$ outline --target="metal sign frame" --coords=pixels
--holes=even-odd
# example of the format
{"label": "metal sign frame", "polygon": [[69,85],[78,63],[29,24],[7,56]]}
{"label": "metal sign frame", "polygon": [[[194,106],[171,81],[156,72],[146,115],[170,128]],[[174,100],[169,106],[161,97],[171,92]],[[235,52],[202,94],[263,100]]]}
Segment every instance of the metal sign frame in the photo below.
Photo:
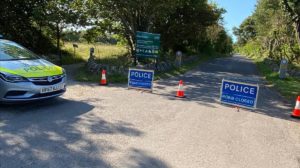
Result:
{"label": "metal sign frame", "polygon": [[[242,82],[235,81],[231,80],[223,79],[222,82],[220,90],[220,95],[219,99],[220,103],[224,104],[231,105],[244,108],[253,110],[257,109],[257,103],[259,95],[259,88],[260,90],[259,84],[253,84]],[[251,107],[238,104],[231,103],[227,102],[223,102],[222,100],[223,86],[223,85],[226,80],[226,82],[230,82],[232,83],[246,85],[254,87],[257,87],[256,96],[254,104],[254,107]]]}
{"label": "metal sign frame", "polygon": [[[128,89],[133,89],[140,90],[151,91],[152,93],[153,89],[153,84],[155,72],[154,70],[136,69],[138,68],[129,68],[128,75]],[[151,84],[152,82],[151,89],[144,88],[138,87],[133,87],[129,85],[130,79],[130,72],[133,70],[140,71],[149,72],[153,73],[152,79]]]}

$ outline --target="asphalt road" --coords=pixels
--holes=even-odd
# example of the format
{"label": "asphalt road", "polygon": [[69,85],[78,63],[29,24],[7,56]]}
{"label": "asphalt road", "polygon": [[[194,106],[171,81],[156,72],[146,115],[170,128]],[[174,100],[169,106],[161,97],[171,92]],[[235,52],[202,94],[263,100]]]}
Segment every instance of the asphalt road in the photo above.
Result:
{"label": "asphalt road", "polygon": [[[239,56],[217,59],[204,64],[182,76],[156,82],[153,94],[132,90],[127,90],[125,85],[111,85],[107,87],[70,81],[67,93],[63,97],[53,100],[23,105],[0,105],[0,168],[48,168],[70,168],[84,167],[89,168],[209,168],[300,168],[300,121],[289,118],[293,105],[285,101],[272,89],[264,85],[264,81],[259,77],[254,64],[250,61]],[[258,110],[252,111],[243,109],[238,112],[232,107],[219,104],[218,100],[221,81],[225,77],[247,77],[259,83],[261,88],[259,95]],[[179,78],[185,81],[186,99],[178,99],[174,98]]]}

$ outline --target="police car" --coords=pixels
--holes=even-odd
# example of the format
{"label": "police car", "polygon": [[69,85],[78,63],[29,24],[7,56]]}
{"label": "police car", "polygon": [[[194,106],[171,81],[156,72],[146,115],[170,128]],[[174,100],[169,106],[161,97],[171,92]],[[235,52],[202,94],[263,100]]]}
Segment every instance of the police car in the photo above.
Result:
{"label": "police car", "polygon": [[38,100],[51,98],[59,96],[63,94],[66,90],[66,74],[64,69],[49,62],[39,57],[35,54],[27,49],[16,43],[5,39],[0,39],[0,102],[20,102]]}

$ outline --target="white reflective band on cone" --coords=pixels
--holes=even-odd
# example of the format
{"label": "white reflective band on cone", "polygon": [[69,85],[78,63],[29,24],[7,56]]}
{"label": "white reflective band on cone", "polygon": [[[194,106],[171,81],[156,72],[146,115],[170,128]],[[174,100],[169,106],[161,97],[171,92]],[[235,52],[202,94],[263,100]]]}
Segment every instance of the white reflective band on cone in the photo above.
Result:
{"label": "white reflective band on cone", "polygon": [[106,81],[106,75],[104,73],[102,76],[103,81],[105,79]]}
{"label": "white reflective band on cone", "polygon": [[300,101],[297,101],[296,104],[295,109],[300,109]]}
{"label": "white reflective band on cone", "polygon": [[183,89],[183,85],[179,84],[178,90],[182,91]]}

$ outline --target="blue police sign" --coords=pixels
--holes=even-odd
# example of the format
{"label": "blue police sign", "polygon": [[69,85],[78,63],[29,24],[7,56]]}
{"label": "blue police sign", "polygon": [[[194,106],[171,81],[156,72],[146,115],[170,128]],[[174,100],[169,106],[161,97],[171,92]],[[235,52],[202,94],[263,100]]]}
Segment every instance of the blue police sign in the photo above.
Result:
{"label": "blue police sign", "polygon": [[142,89],[145,90],[152,90],[153,84],[154,75],[154,71],[150,70],[133,69],[129,69],[128,80],[128,88]]}
{"label": "blue police sign", "polygon": [[246,108],[255,109],[256,107],[258,95],[259,87],[257,84],[250,84],[239,82],[227,80],[224,79],[222,82],[220,101],[225,104],[228,104]]}

